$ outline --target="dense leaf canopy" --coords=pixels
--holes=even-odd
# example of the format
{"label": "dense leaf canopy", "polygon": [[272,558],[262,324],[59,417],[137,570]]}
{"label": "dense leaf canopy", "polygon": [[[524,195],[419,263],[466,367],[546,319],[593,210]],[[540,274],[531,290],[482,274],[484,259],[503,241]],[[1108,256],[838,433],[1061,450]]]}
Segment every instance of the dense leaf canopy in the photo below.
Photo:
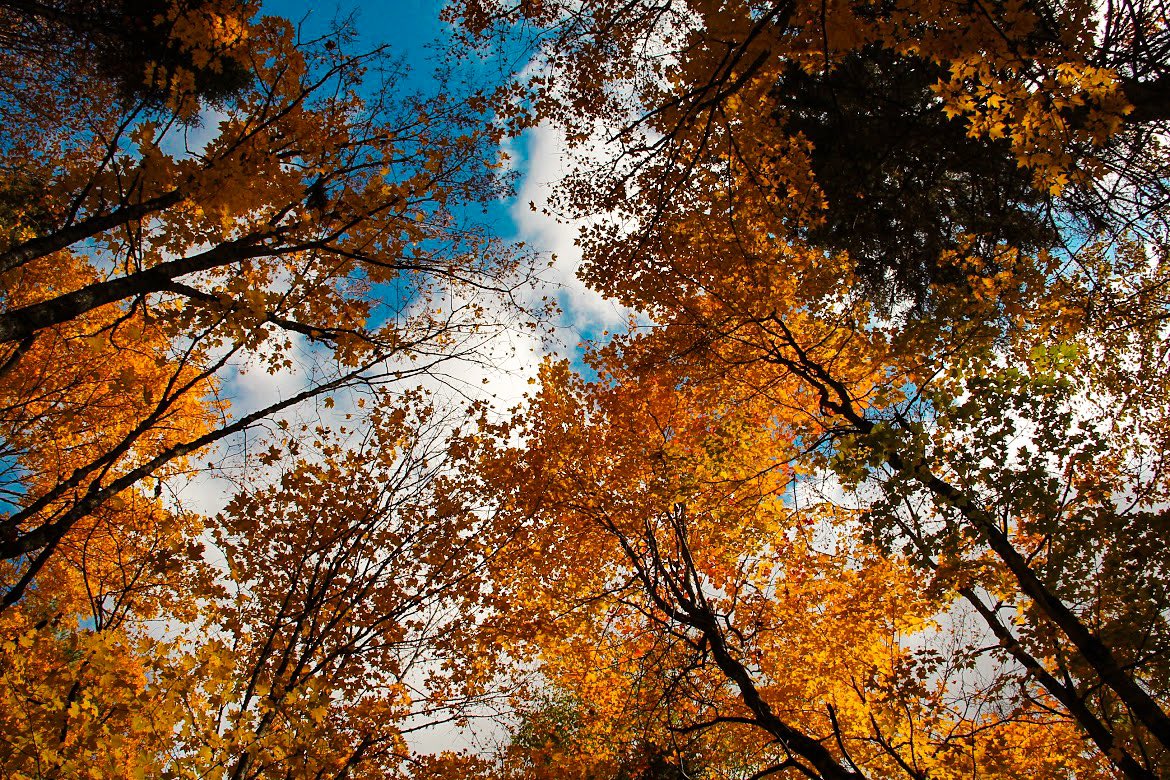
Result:
{"label": "dense leaf canopy", "polygon": [[[520,586],[517,597],[548,622],[528,641],[562,699],[602,711],[553,756],[533,750],[520,775],[556,762],[597,761],[597,775],[618,777],[623,745],[652,744],[710,776],[756,777],[1165,776],[1170,745],[1162,658],[1167,637],[1163,532],[1166,519],[1166,280],[1164,145],[1167,30],[1160,5],[725,2],[696,0],[683,3],[459,3],[455,14],[480,41],[517,26],[531,34],[543,68],[531,70],[529,103],[512,104],[517,122],[545,121],[565,132],[573,164],[550,208],[586,222],[584,278],[655,322],[594,351],[592,383],[550,365],[527,421],[528,447],[500,456],[516,507],[564,568]],[[580,557],[608,562],[583,572]]]}
{"label": "dense leaf canopy", "polygon": [[[15,778],[590,778],[1152,778],[1170,776],[1170,331],[1165,135],[1170,118],[1170,32],[1160,3],[723,0],[519,2],[459,0],[443,10],[459,37],[452,69],[501,41],[509,55],[528,44],[529,64],[511,79],[468,96],[405,97],[386,51],[356,53],[344,27],[307,41],[288,23],[240,2],[109,3],[0,3],[0,405],[0,773]],[[583,280],[632,311],[629,331],[598,338],[574,359],[545,359],[526,401],[509,411],[451,392],[450,361],[487,361],[490,335],[536,316],[520,305],[530,268],[520,250],[457,223],[460,210],[506,193],[499,148],[535,125],[561,134],[566,174],[541,209],[579,224]],[[492,712],[495,749],[419,753],[411,735],[438,722],[468,728]],[[204,511],[180,494],[196,473],[225,485],[222,511]],[[256,399],[238,392],[248,372],[297,378]],[[216,116],[206,143],[189,142],[201,117]]]}

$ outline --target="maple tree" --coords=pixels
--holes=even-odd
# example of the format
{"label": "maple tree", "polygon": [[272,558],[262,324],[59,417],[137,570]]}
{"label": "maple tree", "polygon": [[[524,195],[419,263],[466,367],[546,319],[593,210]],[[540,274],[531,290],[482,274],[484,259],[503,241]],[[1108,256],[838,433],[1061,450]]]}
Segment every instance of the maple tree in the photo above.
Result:
{"label": "maple tree", "polygon": [[[6,643],[0,647],[0,693],[6,737],[0,744],[0,762],[9,776],[49,777],[78,775],[249,778],[385,777],[413,761],[403,733],[444,719],[464,717],[491,678],[493,665],[463,649],[479,642],[479,626],[467,617],[487,604],[487,561],[503,544],[502,527],[465,498],[465,481],[454,477],[474,450],[456,428],[483,409],[441,412],[420,390],[397,397],[380,394],[348,424],[290,426],[283,444],[298,455],[267,459],[274,474],[253,473],[257,488],[240,491],[217,518],[186,517],[209,528],[222,561],[207,561],[176,518],[144,516],[138,528],[119,523],[122,559],[104,570],[142,575],[121,589],[106,587],[92,605],[91,630],[70,627],[89,594],[106,582],[96,561],[50,568],[84,581],[85,590],[45,578],[2,618]],[[166,530],[178,544],[143,549],[144,541]],[[170,624],[171,636],[147,630],[152,620]],[[101,554],[102,536],[86,542]]]}
{"label": "maple tree", "polygon": [[[1166,682],[1160,661],[1165,634],[1161,529],[1165,524],[1163,448],[1164,400],[1148,397],[1150,379],[1165,371],[1161,345],[1123,370],[1093,354],[1102,347],[1139,355],[1153,340],[1130,320],[1079,321],[1054,344],[1048,328],[1020,338],[1007,361],[991,346],[948,365],[917,365],[914,382],[891,376],[888,336],[842,326],[840,309],[808,342],[774,313],[746,321],[738,298],[700,320],[680,321],[614,347],[597,364],[609,372],[593,386],[571,378],[564,366],[546,372],[525,448],[502,455],[498,483],[513,486],[507,503],[530,522],[533,558],[504,573],[528,619],[514,640],[543,655],[543,674],[587,706],[587,733],[519,748],[522,777],[582,763],[603,777],[629,746],[648,742],[679,757],[695,751],[716,773],[794,770],[811,776],[1016,776],[1021,765],[1042,776],[1108,776],[1157,777],[1165,771],[1158,726]],[[1066,318],[1076,305],[1071,286],[1051,311]],[[817,495],[824,478],[841,486]]]}
{"label": "maple tree", "polygon": [[[632,710],[650,731],[601,738],[596,745],[649,741],[667,750],[683,734],[748,744],[757,764],[731,759],[713,772],[754,776],[785,772],[821,777],[1051,774],[1156,777],[1167,772],[1164,567],[1166,267],[1163,148],[1166,27],[1158,7],[1089,4],[733,3],[460,3],[455,11],[475,37],[520,21],[533,26],[542,64],[510,110],[517,123],[551,121],[580,153],[549,209],[586,222],[582,276],[599,290],[648,314],[654,325],[599,350],[594,384],[549,373],[534,406],[529,443],[499,479],[530,499],[511,498],[553,536],[540,544],[565,570],[540,570],[517,599],[549,607],[555,625],[518,638],[543,653],[545,675],[581,702],[606,701],[598,728],[628,728]],[[793,604],[787,597],[804,570],[844,586]],[[980,627],[967,636],[955,628],[966,615]],[[851,652],[875,653],[874,674]],[[834,610],[834,599],[853,597],[856,610]],[[582,572],[579,557],[613,563]],[[784,574],[753,582],[754,566]],[[836,666],[815,667],[826,648]]]}
{"label": "maple tree", "polygon": [[[455,417],[481,414],[476,408],[436,412],[425,394],[386,390],[440,374],[448,360],[474,358],[496,330],[493,313],[524,322],[511,293],[524,277],[522,259],[456,219],[455,209],[500,193],[495,131],[466,99],[411,97],[395,90],[396,67],[383,49],[355,55],[346,29],[304,41],[285,19],[258,16],[250,2],[109,3],[81,16],[75,4],[0,4],[7,31],[0,39],[0,112],[11,129],[0,149],[0,372],[3,514],[0,518],[0,771],[7,777],[372,777],[399,770],[411,759],[402,732],[462,714],[457,705],[482,695],[492,664],[454,651],[476,627],[450,618],[475,610],[483,560],[499,542],[460,494],[453,476],[469,456]],[[221,515],[203,516],[173,495],[194,471],[235,477],[235,499]],[[240,370],[297,377],[293,387],[248,406],[232,397]]]}
{"label": "maple tree", "polygon": [[[0,5],[5,23],[3,48],[29,62],[57,62],[56,80],[67,82],[96,73],[115,84],[120,98],[144,101],[154,107],[178,109],[188,114],[197,109],[199,100],[222,101],[246,87],[251,75],[242,57],[247,21],[255,10],[245,3],[203,0],[175,3],[152,0],[130,0],[101,3],[60,2],[46,3],[10,0]],[[49,75],[44,64],[41,75]]]}
{"label": "maple tree", "polygon": [[990,685],[974,671],[990,653],[983,632],[965,633],[941,618],[957,597],[940,577],[922,578],[912,560],[895,557],[862,537],[872,515],[814,498],[801,483],[802,450],[774,409],[781,382],[736,393],[737,378],[714,379],[702,358],[637,378],[616,374],[614,386],[582,384],[561,366],[547,372],[532,411],[536,435],[497,463],[513,489],[507,502],[527,524],[531,560],[512,561],[498,577],[521,606],[513,641],[542,655],[542,673],[576,700],[575,728],[536,743],[527,735],[504,756],[519,776],[618,777],[638,745],[655,746],[642,755],[666,755],[717,776],[794,771],[817,777],[1015,775],[1023,764],[1039,776],[1110,776],[1104,758],[1083,752],[1073,719],[1054,716],[1057,700],[999,657]]}
{"label": "maple tree", "polygon": [[[343,54],[331,39],[298,49],[288,23],[266,17],[251,28],[249,61],[257,83],[224,109],[216,135],[200,152],[168,151],[179,120],[154,120],[140,103],[125,108],[110,95],[95,95],[67,133],[46,127],[47,139],[32,131],[11,150],[15,180],[38,180],[41,198],[36,214],[13,213],[2,260],[8,281],[0,337],[9,347],[5,370],[20,399],[39,398],[26,384],[43,370],[40,349],[52,338],[83,348],[141,351],[160,365],[143,370],[126,363],[110,380],[141,396],[136,408],[129,404],[123,428],[104,423],[99,437],[80,442],[51,465],[56,473],[21,474],[19,506],[4,522],[2,557],[23,560],[32,575],[64,534],[94,507],[189,454],[312,396],[343,386],[390,375],[383,362],[392,357],[402,360],[398,375],[417,374],[458,349],[457,340],[478,328],[475,288],[506,289],[513,264],[493,249],[456,236],[444,208],[456,198],[475,198],[491,191],[491,152],[484,145],[490,134],[465,126],[458,105],[407,105],[400,116],[387,97],[360,97],[356,92],[363,69],[374,62]],[[338,367],[295,395],[222,423],[191,424],[170,424],[182,403],[199,405],[214,390],[217,373],[241,355],[259,355],[261,371],[289,367],[294,335],[330,349]],[[87,413],[100,407],[83,397],[65,396],[44,414],[34,407],[6,433],[17,472],[31,468],[36,448],[22,441],[62,441],[54,429],[76,434],[99,427],[69,420],[71,402]],[[53,98],[56,84],[35,81],[24,71],[11,74],[14,109],[36,115],[30,103]],[[468,287],[467,303],[447,312],[411,304],[440,288]],[[399,300],[378,311],[370,289],[396,284]],[[25,586],[20,582],[6,594],[10,604]],[[68,388],[68,370],[50,378]]]}
{"label": "maple tree", "polygon": [[[134,776],[237,778],[412,777],[1018,777],[1160,777],[1170,771],[1166,514],[1168,262],[1162,141],[1167,105],[1165,14],[1154,4],[861,2],[455,3],[449,12],[473,39],[523,20],[535,26],[542,65],[498,94],[490,123],[483,98],[404,99],[381,51],[355,56],[343,29],[309,41],[250,4],[103,2],[93,23],[74,18],[72,3],[0,3],[0,116],[23,131],[0,146],[0,376],[4,516],[0,520],[0,766],[9,777]],[[477,351],[524,272],[518,256],[455,223],[457,207],[501,192],[496,147],[504,133],[553,122],[580,154],[549,208],[586,221],[583,274],[595,289],[639,310],[628,331],[590,349],[591,380],[550,360],[530,401],[501,422],[481,404],[449,406],[403,384]],[[413,755],[405,735],[434,721],[468,722],[499,691],[510,691],[518,726],[498,757]],[[235,442],[243,460],[228,507],[205,517],[167,495],[217,445]],[[305,368],[298,388],[251,408],[232,405],[233,371],[240,365],[273,374]],[[118,27],[146,7],[158,11],[140,26]]]}
{"label": "maple tree", "polygon": [[499,550],[505,537],[501,526],[464,497],[465,483],[453,476],[472,450],[422,392],[395,398],[384,397],[352,427],[316,432],[302,445],[307,456],[280,464],[280,480],[272,486],[236,496],[217,531],[236,596],[218,617],[225,629],[220,676],[201,679],[211,716],[191,724],[184,738],[223,764],[224,777],[231,777],[389,775],[412,757],[402,734],[412,717],[418,725],[457,716],[482,693],[493,664],[464,649],[477,643],[478,624],[469,616],[488,605],[485,562]]}
{"label": "maple tree", "polygon": [[[863,282],[894,301],[909,294],[925,304],[931,283],[961,277],[961,271],[943,266],[947,251],[973,240],[986,261],[995,262],[1000,241],[1027,250],[1053,247],[1074,231],[1126,230],[1154,218],[1164,200],[1164,154],[1155,127],[1166,118],[1165,31],[1158,4],[980,3],[956,8],[931,2],[857,3],[738,2],[527,4],[466,0],[450,10],[477,39],[526,25],[543,68],[531,68],[526,100],[511,101],[511,112],[522,124],[536,117],[562,126],[572,144],[600,135],[613,141],[600,164],[585,154],[553,203],[568,215],[618,210],[624,223],[638,222],[647,240],[696,204],[695,195],[725,182],[729,167],[742,169],[741,186],[756,187],[773,202],[772,232],[802,236],[833,250],[848,250]],[[607,293],[621,297],[604,268],[589,275]]]}

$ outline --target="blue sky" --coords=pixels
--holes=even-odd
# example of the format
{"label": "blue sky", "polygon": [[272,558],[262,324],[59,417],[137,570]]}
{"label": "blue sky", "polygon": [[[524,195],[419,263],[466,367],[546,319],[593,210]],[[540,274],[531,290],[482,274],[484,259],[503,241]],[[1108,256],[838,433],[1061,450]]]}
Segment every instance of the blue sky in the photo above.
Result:
{"label": "blue sky", "polygon": [[296,23],[304,21],[310,30],[325,29],[334,18],[342,18],[356,12],[359,31],[367,43],[377,44],[388,43],[405,54],[417,53],[441,34],[442,30],[438,17],[441,4],[430,0],[395,0],[373,3],[317,3],[306,0],[267,0],[263,5],[263,13],[283,16]]}

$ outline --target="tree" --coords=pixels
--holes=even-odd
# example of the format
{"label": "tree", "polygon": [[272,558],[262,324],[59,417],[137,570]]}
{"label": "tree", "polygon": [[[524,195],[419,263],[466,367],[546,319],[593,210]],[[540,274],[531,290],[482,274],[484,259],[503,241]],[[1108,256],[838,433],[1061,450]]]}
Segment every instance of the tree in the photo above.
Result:
{"label": "tree", "polygon": [[[198,152],[168,152],[177,121],[149,122],[141,107],[101,101],[102,80],[68,129],[47,127],[44,140],[31,133],[11,150],[9,167],[16,182],[38,181],[42,201],[35,214],[14,214],[0,262],[6,271],[5,310],[0,315],[0,340],[8,344],[5,379],[15,391],[14,406],[35,402],[11,417],[4,435],[16,478],[12,512],[4,519],[0,554],[22,570],[4,597],[12,605],[69,530],[97,506],[202,448],[248,428],[306,399],[350,385],[424,373],[477,339],[483,294],[508,290],[515,263],[472,235],[456,233],[445,208],[457,200],[492,193],[490,133],[473,128],[459,106],[445,103],[394,105],[389,94],[358,96],[363,69],[377,64],[374,57],[345,56],[331,39],[298,49],[287,22],[265,18],[249,34],[254,85],[224,109],[217,136]],[[331,355],[336,365],[297,394],[228,420],[211,404],[201,426],[172,420],[184,407],[216,393],[216,377],[232,362],[253,354],[269,372],[292,366],[289,349],[305,340]],[[75,415],[99,411],[85,394],[71,396],[81,348],[144,353],[157,364],[144,374],[124,365],[106,379],[136,395],[120,427],[77,424]],[[43,376],[39,353],[53,340],[69,345],[65,371]],[[80,435],[83,439],[42,471],[40,447]],[[431,296],[459,288],[464,303],[447,312],[424,305]],[[55,99],[52,81],[14,96],[14,102]],[[391,288],[396,299],[377,309],[377,298]],[[61,394],[47,408],[37,407],[45,393]],[[153,347],[138,346],[148,332],[157,340]]]}
{"label": "tree", "polygon": [[505,530],[469,498],[460,474],[473,450],[454,428],[483,409],[440,411],[422,393],[416,392],[397,398],[382,397],[350,427],[327,433],[320,429],[302,445],[308,457],[279,461],[280,478],[269,487],[236,496],[218,527],[218,548],[225,552],[234,596],[217,619],[223,627],[223,658],[231,668],[218,691],[210,684],[205,722],[192,722],[191,748],[210,746],[230,778],[343,776],[356,770],[380,777],[395,773],[411,756],[402,734],[412,717],[419,725],[463,717],[491,677],[494,664],[466,650],[477,643],[480,627],[472,614],[489,609],[485,566],[506,540]]}
{"label": "tree", "polygon": [[[615,146],[612,154],[580,159],[555,202],[572,217],[605,213],[582,234],[586,279],[602,291],[648,313],[657,327],[600,351],[595,368],[602,374],[569,427],[562,407],[536,406],[533,441],[594,436],[593,444],[522,473],[543,497],[545,476],[580,460],[613,479],[601,490],[595,473],[576,478],[586,497],[552,499],[529,510],[554,527],[589,515],[617,541],[619,568],[587,590],[565,592],[566,573],[545,580],[569,605],[590,604],[627,583],[646,623],[692,645],[694,675],[709,674],[735,691],[713,708],[720,717],[745,718],[789,750],[763,769],[825,777],[952,772],[918,762],[947,755],[945,734],[984,734],[983,725],[925,726],[914,715],[937,711],[923,690],[887,679],[878,688],[910,700],[902,727],[919,737],[909,741],[879,716],[848,726],[832,690],[771,691],[768,663],[790,675],[836,628],[805,637],[794,620],[791,645],[774,644],[757,656],[724,572],[748,565],[753,547],[733,546],[732,564],[711,565],[706,513],[741,501],[745,484],[683,461],[708,488],[729,484],[719,503],[703,502],[638,474],[667,456],[645,450],[656,429],[671,443],[688,424],[655,410],[638,435],[606,439],[626,424],[610,398],[670,394],[685,420],[753,419],[723,447],[746,459],[762,449],[793,470],[773,491],[784,510],[849,543],[854,566],[902,567],[929,586],[918,620],[950,624],[964,609],[980,620],[983,635],[949,640],[906,656],[933,675],[995,662],[994,682],[972,699],[1004,726],[1019,754],[971,753],[976,770],[1012,773],[1045,757],[1090,761],[1076,770],[1152,778],[1166,773],[1166,677],[1160,660],[1165,633],[1161,531],[1164,521],[1166,254],[1160,146],[1146,142],[1166,118],[1158,94],[1166,71],[1164,21],[1149,7],[1018,4],[963,6],[693,3],[683,4],[460,6],[472,33],[521,17],[544,29],[545,70],[535,77],[532,118],[557,123],[575,144],[593,140],[597,127]],[[822,714],[819,721],[770,720],[784,706]],[[816,674],[826,686],[859,678],[840,668]],[[840,485],[805,507],[814,478]],[[1072,732],[1085,741],[1070,755],[1051,748]],[[598,618],[563,629],[594,637]],[[846,581],[829,560],[808,567]],[[751,526],[754,516],[714,525]],[[783,601],[759,586],[765,604]]]}
{"label": "tree", "polygon": [[[372,777],[400,771],[412,760],[402,733],[439,720],[465,718],[467,702],[482,698],[494,665],[459,648],[477,637],[476,609],[487,614],[481,569],[502,544],[491,515],[470,504],[475,478],[458,479],[475,447],[456,430],[481,409],[435,410],[427,393],[405,389],[455,358],[475,359],[502,316],[514,327],[526,318],[509,294],[525,275],[522,258],[454,219],[455,209],[502,191],[492,129],[464,100],[402,96],[384,50],[354,55],[345,29],[305,42],[280,18],[258,19],[250,4],[101,4],[85,17],[71,4],[0,3],[0,110],[12,131],[0,146],[0,496],[0,768],[10,777],[132,776],[249,778]],[[222,515],[204,517],[171,494],[193,470],[217,471],[214,445],[238,447],[238,496]],[[232,382],[244,370],[299,373],[298,385],[249,407],[232,403]],[[209,141],[195,144],[196,122],[215,123]],[[419,761],[428,770],[460,761]],[[79,63],[71,73],[54,58]]]}
{"label": "tree", "polygon": [[[540,405],[533,410],[537,441],[584,440],[570,455],[532,462],[514,490],[534,495],[526,510],[561,538],[583,516],[607,531],[631,574],[605,569],[569,590],[583,575],[559,571],[542,580],[565,610],[610,598],[641,603],[636,614],[657,615],[658,628],[690,639],[698,657],[688,665],[735,683],[741,700],[720,702],[717,716],[739,718],[745,706],[764,730],[791,746],[795,732],[821,745],[835,733],[831,719],[813,725],[769,724],[768,712],[787,705],[804,712],[849,711],[823,688],[799,692],[794,703],[759,683],[754,664],[773,663],[789,678],[831,639],[830,627],[804,635],[809,618],[784,622],[789,641],[748,657],[752,623],[736,599],[746,590],[774,610],[786,602],[763,585],[728,586],[725,572],[778,567],[774,540],[794,531],[764,533],[759,553],[743,542],[712,542],[689,524],[733,535],[769,517],[790,515],[786,528],[811,528],[856,547],[842,572],[833,556],[804,564],[831,583],[844,583],[880,615],[890,614],[875,593],[894,588],[890,565],[918,571],[926,606],[902,619],[948,623],[965,608],[983,622],[983,633],[951,640],[920,638],[926,649],[888,666],[923,664],[925,678],[954,669],[946,683],[962,690],[963,672],[993,658],[997,676],[972,711],[1020,718],[1067,745],[1071,727],[1127,777],[1155,777],[1164,772],[1162,643],[1165,637],[1161,534],[1165,403],[1148,381],[1165,370],[1158,334],[1164,320],[1163,261],[1132,245],[1127,255],[1099,256],[1096,269],[1027,288],[1001,272],[980,298],[948,310],[949,328],[922,319],[889,330],[873,328],[861,300],[843,308],[834,298],[814,306],[781,264],[740,267],[651,334],[623,341],[603,354],[603,380],[588,392],[606,399],[575,413]],[[839,776],[848,755],[863,776],[899,771],[875,766],[849,741],[885,745],[896,730],[875,715],[867,734],[845,730],[837,762],[813,763],[818,776]],[[1021,754],[978,759],[982,773],[1067,754],[1016,733]],[[735,425],[694,456],[669,458],[690,426],[724,425]],[[607,431],[632,427],[638,415],[609,398],[650,399],[663,392],[670,398],[626,438]],[[766,513],[738,507],[758,487],[758,473],[779,481],[769,492],[779,506]],[[715,494],[702,503],[670,482],[659,488],[652,469],[660,463],[682,475],[674,479]],[[590,611],[562,631],[611,630],[615,619]],[[809,676],[823,685],[866,678],[860,672],[829,668]],[[911,720],[913,734],[987,733],[984,725],[930,728]],[[847,490],[816,499],[807,486],[817,476],[837,479]],[[913,713],[946,711],[912,686]],[[849,571],[871,559],[875,584],[864,588]],[[755,469],[729,473],[722,464],[735,458],[763,460]],[[602,555],[571,536],[571,560]],[[888,696],[898,685],[893,674],[862,699]],[[565,498],[547,488],[548,475],[566,472]],[[732,518],[682,521],[706,515],[712,503]],[[896,756],[922,774],[934,771],[911,760],[917,749]],[[1002,310],[1014,312],[1007,337],[997,321]],[[701,557],[725,550],[730,560],[709,564]],[[713,244],[699,239],[695,252],[707,260]],[[946,754],[943,738],[926,753]],[[715,653],[719,641],[739,652]],[[831,604],[823,594],[808,603]]]}
{"label": "tree", "polygon": [[862,539],[859,512],[817,501],[799,481],[803,447],[773,408],[781,383],[753,396],[734,394],[734,380],[679,378],[713,364],[699,360],[642,374],[618,373],[591,387],[571,378],[564,365],[550,368],[531,412],[534,434],[520,451],[501,453],[496,480],[510,488],[506,503],[527,525],[533,560],[500,560],[497,579],[512,597],[517,647],[540,653],[545,676],[579,702],[570,727],[558,728],[534,758],[512,748],[505,756],[526,776],[540,777],[543,762],[597,777],[640,742],[663,746],[720,776],[764,776],[783,772],[818,777],[1016,776],[1023,765],[1039,776],[1109,776],[1103,756],[1085,754],[1073,719],[1055,715],[1056,701],[999,658],[992,683],[980,678],[986,632],[969,636],[938,618],[957,598],[942,584]]}
{"label": "tree", "polygon": [[[726,185],[728,175],[771,201],[770,232],[847,252],[877,300],[895,308],[908,299],[926,305],[932,283],[961,283],[961,270],[946,267],[948,252],[978,250],[984,262],[998,263],[1001,242],[1022,250],[1055,248],[1073,232],[1125,231],[1157,220],[1165,200],[1163,156],[1154,136],[1165,119],[1165,29],[1154,6],[1098,7],[1091,3],[981,3],[956,9],[909,2],[876,8],[859,2],[828,6],[790,2],[721,2],[519,5],[473,0],[456,4],[451,12],[478,38],[529,24],[544,68],[531,68],[530,103],[514,101],[512,111],[560,124],[572,143],[600,134],[614,144],[600,163],[584,153],[553,206],[571,216],[617,211],[611,225],[640,225],[641,244],[652,251],[669,226],[701,206],[692,195]],[[600,288],[618,297],[605,264],[638,269],[637,255],[602,260],[606,242],[597,234],[597,267],[588,272]]]}
{"label": "tree", "polygon": [[[169,109],[192,121],[200,100],[224,101],[243,90],[252,76],[246,61],[246,36],[249,20],[258,10],[253,4],[232,0],[217,2],[210,0],[172,3],[155,0],[129,0],[107,3],[53,2],[43,3],[24,0],[9,0],[0,5],[5,22],[5,32],[0,47],[24,61],[38,63],[43,73],[55,62],[59,73],[55,80],[83,79],[95,75],[113,84],[118,98],[131,103],[140,102],[153,109]],[[62,59],[70,65],[61,69]]]}
{"label": "tree", "polygon": [[[493,674],[493,665],[463,649],[478,642],[479,625],[467,616],[487,608],[486,561],[502,547],[503,528],[465,499],[465,482],[457,477],[474,449],[453,427],[480,409],[440,412],[417,390],[398,398],[382,397],[346,426],[289,428],[285,445],[301,451],[299,457],[268,457],[275,480],[252,473],[258,487],[238,493],[221,516],[206,520],[224,558],[219,571],[204,561],[201,550],[151,550],[153,580],[141,579],[87,631],[68,626],[84,598],[45,578],[2,618],[7,643],[0,654],[0,683],[6,736],[0,743],[0,764],[8,776],[66,777],[92,769],[100,776],[263,778],[375,777],[398,773],[412,757],[402,736],[408,728],[462,716]],[[152,516],[154,528],[117,527],[131,543],[164,529],[178,535],[177,523]],[[143,630],[152,618],[190,629],[163,640]],[[92,563],[80,575],[97,580]]]}

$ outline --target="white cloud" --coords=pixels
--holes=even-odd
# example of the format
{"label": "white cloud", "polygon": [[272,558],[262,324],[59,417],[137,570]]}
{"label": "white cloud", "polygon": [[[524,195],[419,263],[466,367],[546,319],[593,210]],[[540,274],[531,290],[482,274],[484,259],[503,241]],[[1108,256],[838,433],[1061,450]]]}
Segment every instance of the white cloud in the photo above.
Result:
{"label": "white cloud", "polygon": [[226,113],[211,106],[204,106],[194,123],[179,126],[171,132],[164,135],[160,141],[160,149],[165,153],[173,156],[178,159],[184,159],[201,155],[211,141],[218,137],[220,122],[228,118]]}
{"label": "white cloud", "polygon": [[[604,329],[620,329],[628,319],[629,310],[589,288],[579,275],[582,259],[581,249],[577,242],[579,232],[589,220],[557,218],[549,213],[549,198],[567,175],[568,145],[562,132],[547,125],[541,125],[527,132],[518,143],[524,145],[524,151],[516,156],[525,161],[515,204],[510,209],[517,231],[515,238],[530,247],[548,253],[553,262],[544,276],[564,313],[559,326],[566,334],[592,332]],[[568,346],[575,347],[576,338]]]}

